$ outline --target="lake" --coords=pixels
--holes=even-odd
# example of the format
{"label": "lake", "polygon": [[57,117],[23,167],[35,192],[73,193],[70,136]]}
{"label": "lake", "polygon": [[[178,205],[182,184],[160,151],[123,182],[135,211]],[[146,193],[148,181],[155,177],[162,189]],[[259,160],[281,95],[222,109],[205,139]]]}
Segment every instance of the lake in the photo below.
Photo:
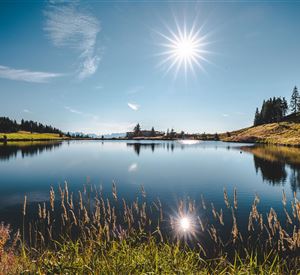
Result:
{"label": "lake", "polygon": [[238,216],[241,220],[248,220],[249,211],[255,195],[258,194],[261,200],[259,206],[261,211],[266,213],[271,207],[280,212],[282,208],[282,190],[286,192],[287,199],[291,200],[294,192],[298,192],[300,187],[300,149],[267,145],[258,145],[216,142],[212,141],[201,141],[197,143],[185,141],[63,141],[65,142],[31,143],[10,143],[6,145],[0,145],[0,213],[1,221],[10,223],[14,226],[19,226],[21,221],[21,208],[24,196],[26,194],[31,208],[37,209],[37,203],[49,200],[49,189],[51,185],[55,188],[67,181],[70,189],[76,194],[87,181],[98,186],[102,185],[104,192],[111,195],[112,181],[116,183],[118,194],[130,201],[134,199],[140,192],[142,184],[150,201],[159,198],[168,209],[174,209],[179,200],[190,198],[200,203],[201,193],[207,202],[213,202],[215,206],[219,208],[224,207],[223,188],[227,190],[230,200],[233,196],[233,190],[236,186],[239,207]]}

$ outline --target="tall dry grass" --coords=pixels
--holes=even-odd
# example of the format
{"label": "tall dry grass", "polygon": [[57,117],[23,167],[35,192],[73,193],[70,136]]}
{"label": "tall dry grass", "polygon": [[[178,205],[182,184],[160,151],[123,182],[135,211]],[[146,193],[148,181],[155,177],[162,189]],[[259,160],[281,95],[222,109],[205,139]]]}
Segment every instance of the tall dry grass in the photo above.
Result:
{"label": "tall dry grass", "polygon": [[[51,186],[49,194],[49,201],[39,204],[37,208],[37,217],[34,221],[27,218],[26,207],[29,202],[25,196],[23,207],[23,221],[22,236],[17,235],[13,244],[7,246],[9,235],[2,224],[3,233],[0,229],[0,255],[14,255],[22,269],[47,273],[72,272],[73,269],[84,273],[105,272],[112,268],[117,268],[115,273],[134,273],[134,268],[138,271],[151,271],[176,273],[181,267],[184,272],[202,270],[210,274],[211,270],[234,272],[238,270],[248,271],[254,269],[271,272],[298,272],[300,268],[299,264],[300,234],[300,203],[295,194],[291,204],[287,202],[286,193],[282,193],[282,205],[285,218],[280,220],[279,216],[272,207],[267,213],[259,213],[260,198],[255,194],[249,213],[247,229],[242,231],[237,214],[238,210],[238,191],[234,188],[232,200],[224,188],[224,208],[217,209],[213,203],[209,204],[201,194],[200,204],[191,199],[179,201],[175,213],[170,214],[166,212],[160,200],[149,201],[145,189],[141,187],[140,195],[130,203],[118,195],[116,183],[112,184],[111,196],[104,196],[102,186],[98,187],[88,181],[77,195],[70,191],[67,182],[56,191]],[[183,217],[188,217],[190,222],[188,230],[182,230],[180,222]],[[18,241],[21,253],[16,249]],[[157,269],[160,264],[162,269]],[[156,253],[154,259],[152,253]]]}

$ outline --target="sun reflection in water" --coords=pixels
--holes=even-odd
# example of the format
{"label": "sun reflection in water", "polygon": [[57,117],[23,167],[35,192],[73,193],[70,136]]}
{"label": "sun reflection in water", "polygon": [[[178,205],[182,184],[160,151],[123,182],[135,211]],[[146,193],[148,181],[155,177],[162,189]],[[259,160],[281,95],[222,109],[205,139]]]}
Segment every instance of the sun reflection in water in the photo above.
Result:
{"label": "sun reflection in water", "polygon": [[192,145],[200,143],[200,141],[198,140],[179,140],[178,142],[184,145]]}

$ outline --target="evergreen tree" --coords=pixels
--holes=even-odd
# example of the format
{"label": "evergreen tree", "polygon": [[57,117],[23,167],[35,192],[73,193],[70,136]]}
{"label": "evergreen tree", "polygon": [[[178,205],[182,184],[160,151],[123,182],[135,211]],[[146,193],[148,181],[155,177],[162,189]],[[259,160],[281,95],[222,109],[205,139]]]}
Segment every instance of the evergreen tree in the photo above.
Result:
{"label": "evergreen tree", "polygon": [[170,134],[170,138],[174,138],[176,134],[176,133],[172,127]]}
{"label": "evergreen tree", "polygon": [[53,133],[62,134],[62,132],[54,127],[31,121],[25,121],[22,119],[20,124],[19,124],[14,120],[12,120],[6,117],[0,117],[0,132],[4,132],[6,133],[10,132],[25,131],[29,132],[46,133]]}
{"label": "evergreen tree", "polygon": [[292,113],[297,113],[300,109],[300,98],[298,90],[296,86],[295,86],[292,93],[290,104],[290,109]]}
{"label": "evergreen tree", "polygon": [[260,111],[257,107],[256,110],[254,120],[254,126],[260,125],[265,123],[269,123],[278,122],[282,120],[284,116],[286,116],[288,108],[288,106],[287,102],[285,98],[278,97],[278,98],[274,97],[267,100],[264,100]]}
{"label": "evergreen tree", "polygon": [[138,123],[134,128],[134,136],[139,136],[141,132],[140,124]]}
{"label": "evergreen tree", "polygon": [[260,125],[261,123],[261,115],[257,107],[256,109],[254,121],[254,126]]}
{"label": "evergreen tree", "polygon": [[155,127],[152,127],[151,132],[151,137],[155,137],[156,135],[154,128]]}
{"label": "evergreen tree", "polygon": [[281,103],[281,107],[283,116],[286,116],[288,111],[288,105],[287,101],[285,97],[284,96]]}

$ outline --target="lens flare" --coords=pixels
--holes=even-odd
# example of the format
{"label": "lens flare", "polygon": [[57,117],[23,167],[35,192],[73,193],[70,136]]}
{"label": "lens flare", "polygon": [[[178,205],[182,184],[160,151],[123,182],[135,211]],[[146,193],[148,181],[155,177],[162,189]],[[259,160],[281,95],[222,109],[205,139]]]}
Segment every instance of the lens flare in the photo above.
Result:
{"label": "lens flare", "polygon": [[206,55],[210,53],[206,48],[209,43],[207,40],[208,34],[204,35],[201,35],[202,27],[196,27],[196,22],[193,23],[191,28],[188,28],[185,22],[181,28],[176,19],[176,30],[174,31],[167,27],[169,34],[164,34],[158,31],[158,33],[164,40],[164,42],[160,44],[165,50],[157,55],[163,56],[163,60],[159,63],[159,67],[163,67],[166,68],[166,73],[174,69],[176,78],[179,71],[183,69],[186,75],[189,70],[195,73],[195,67],[199,68],[204,72],[203,62],[207,62],[210,63],[206,56]]}
{"label": "lens flare", "polygon": [[171,227],[175,238],[177,239],[181,239],[185,240],[194,239],[196,236],[197,232],[197,228],[196,219],[190,214],[182,214],[184,213],[180,214],[180,215],[171,217]]}
{"label": "lens flare", "polygon": [[191,225],[190,221],[188,217],[184,217],[179,220],[179,224],[182,230],[185,232],[189,230]]}

